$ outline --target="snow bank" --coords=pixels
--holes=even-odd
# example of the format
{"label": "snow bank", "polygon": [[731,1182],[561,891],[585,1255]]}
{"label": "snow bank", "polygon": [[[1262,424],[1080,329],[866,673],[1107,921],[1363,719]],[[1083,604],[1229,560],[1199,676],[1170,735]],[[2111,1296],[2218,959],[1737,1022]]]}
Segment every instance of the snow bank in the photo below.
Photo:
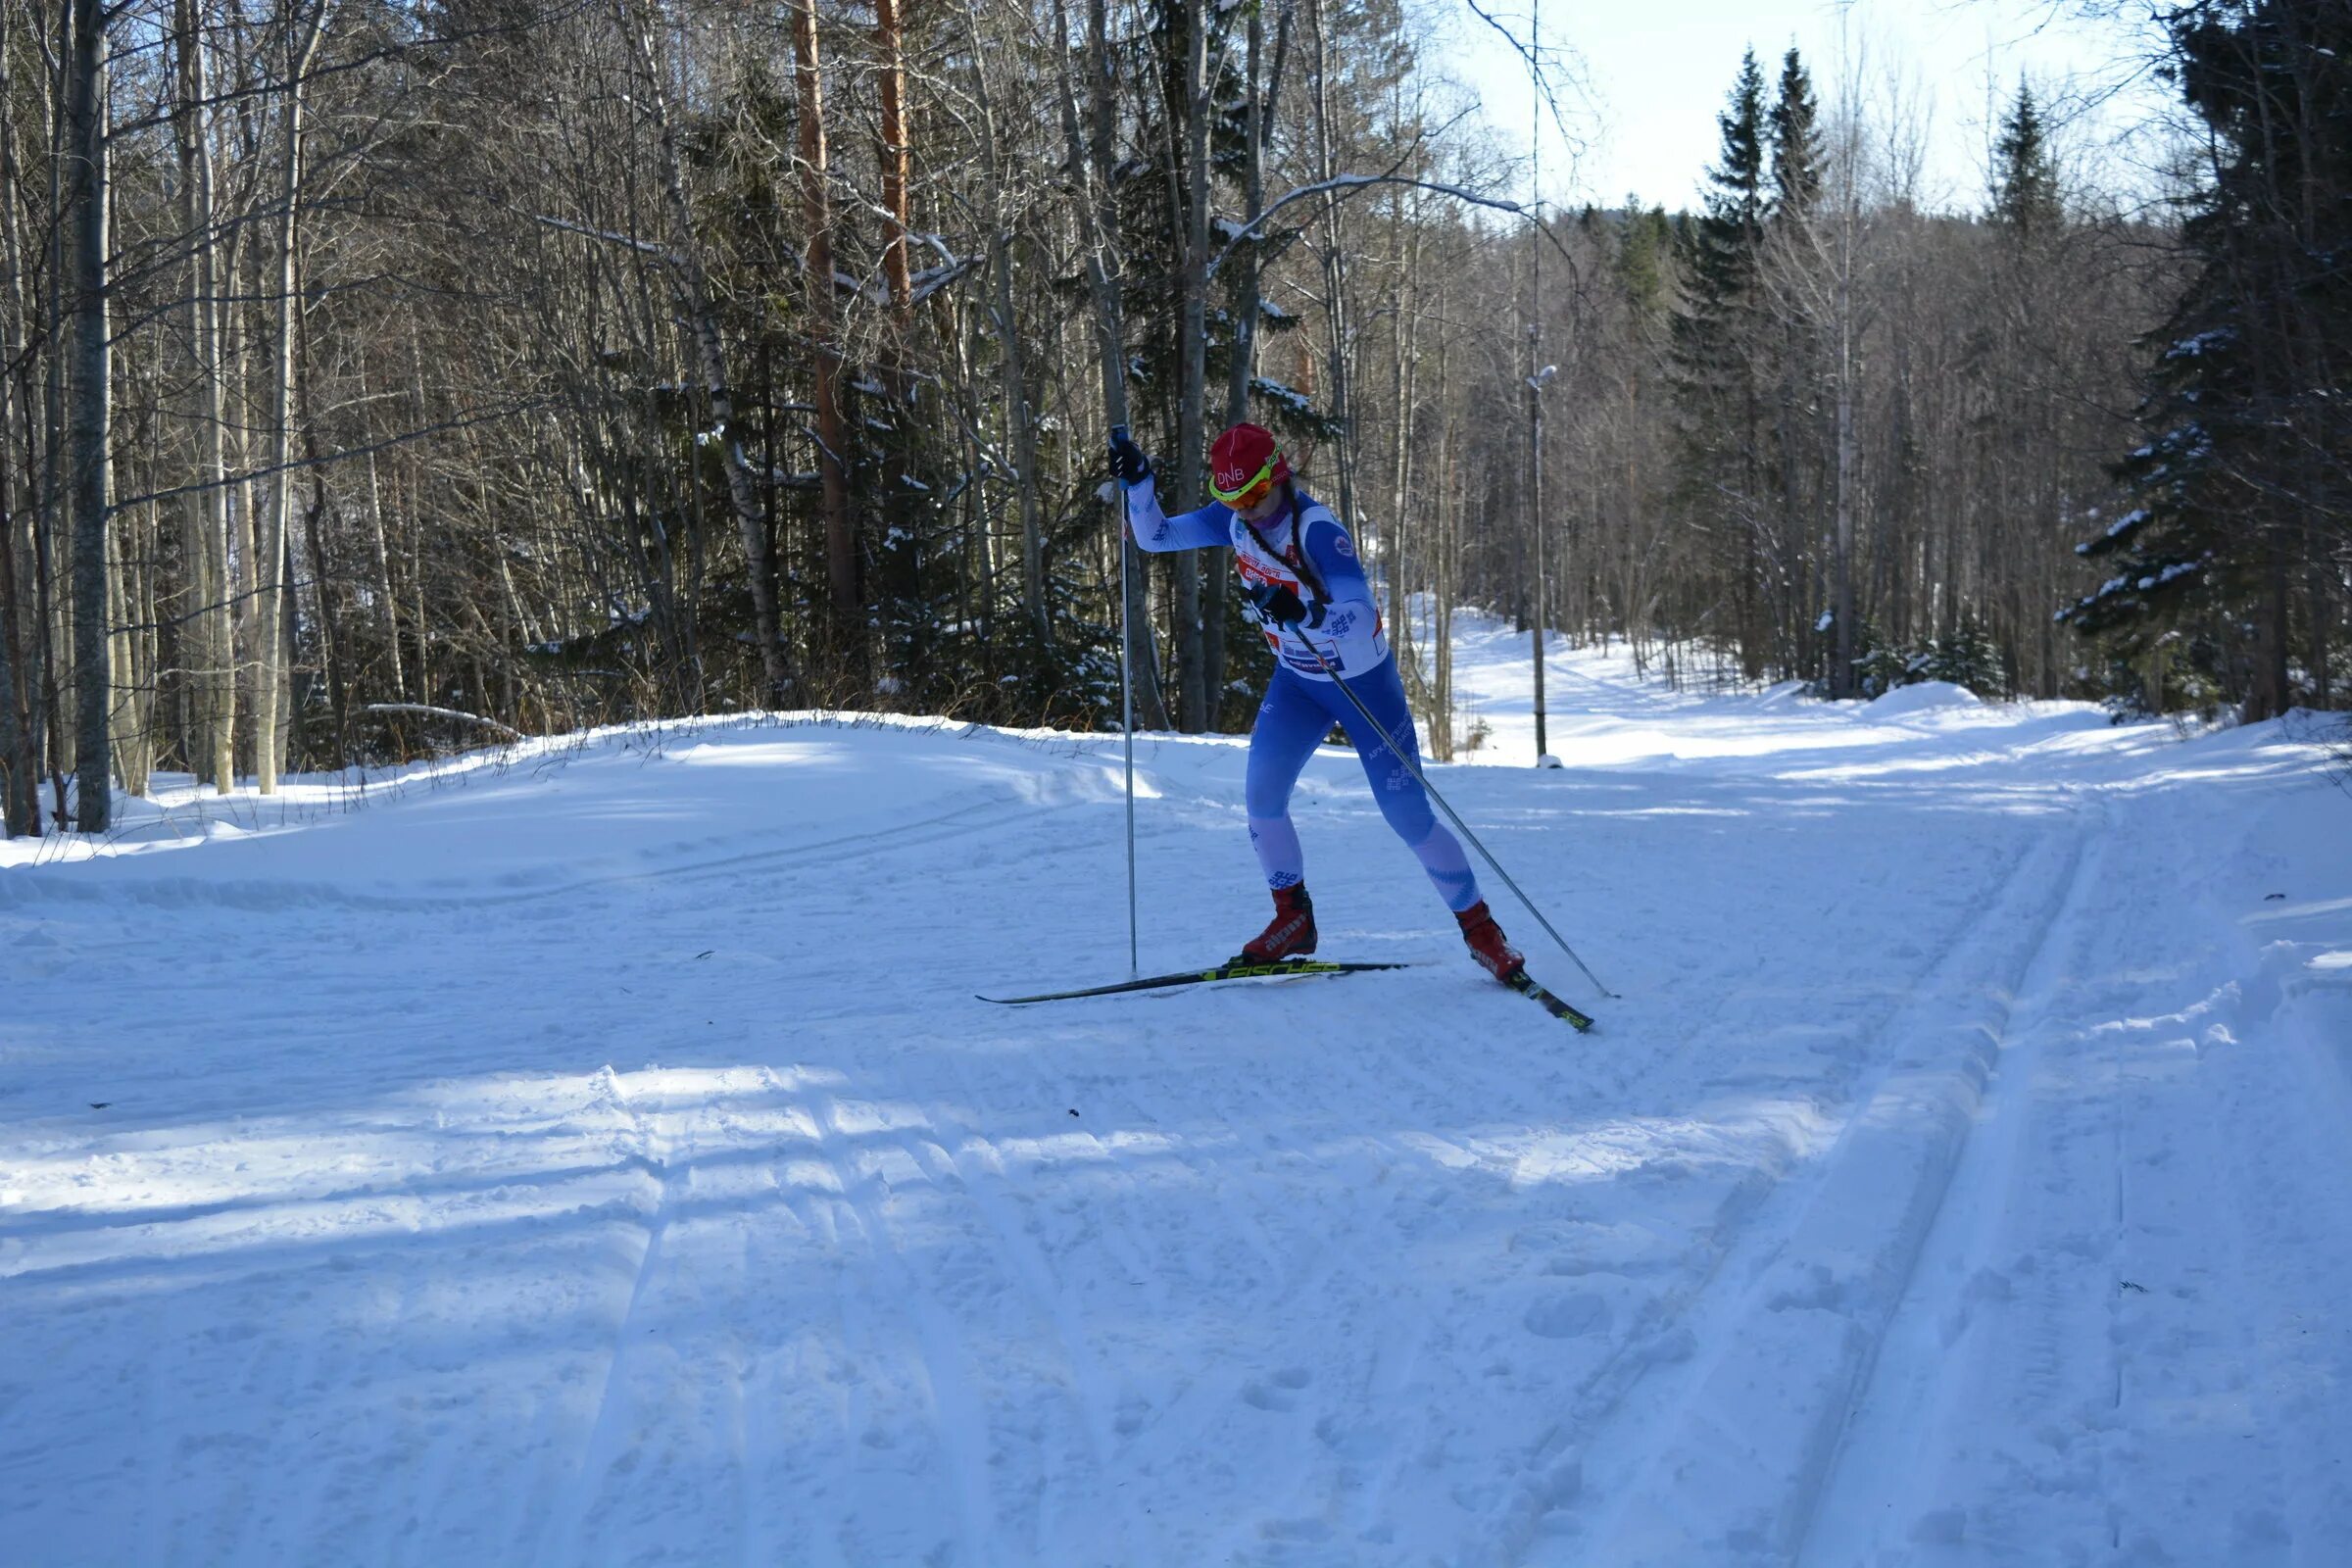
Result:
{"label": "snow bank", "polygon": [[1864,704],[1859,711],[1872,719],[1886,719],[1944,710],[1982,707],[1984,701],[1970,690],[1954,683],[1941,681],[1927,681],[1897,687]]}

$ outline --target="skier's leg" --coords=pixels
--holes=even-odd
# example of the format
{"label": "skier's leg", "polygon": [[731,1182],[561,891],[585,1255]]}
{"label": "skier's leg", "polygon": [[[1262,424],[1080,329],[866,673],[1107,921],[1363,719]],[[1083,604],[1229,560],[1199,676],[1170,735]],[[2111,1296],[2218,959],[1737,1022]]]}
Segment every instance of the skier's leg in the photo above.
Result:
{"label": "skier's leg", "polygon": [[1288,811],[1288,802],[1299,772],[1329,724],[1328,717],[1313,698],[1298,690],[1307,683],[1279,668],[1267,690],[1252,731],[1247,774],[1246,799],[1251,841],[1273,898],[1275,913],[1267,928],[1242,947],[1240,957],[1248,962],[1272,962],[1315,953],[1318,939],[1310,901],[1303,880],[1303,856]]}
{"label": "skier's leg", "polygon": [[1251,840],[1270,889],[1278,890],[1298,885],[1303,879],[1303,853],[1287,808],[1298,775],[1331,722],[1329,713],[1305,689],[1309,684],[1278,666],[1253,724],[1247,770],[1246,807]]}
{"label": "skier's leg", "polygon": [[[1435,889],[1457,915],[1482,902],[1477,880],[1457,838],[1438,819],[1415,770],[1419,765],[1417,739],[1399,675],[1393,658],[1368,673],[1348,680],[1348,687],[1372,714],[1383,734],[1369,732],[1362,715],[1336,691],[1329,700],[1345,711],[1341,719],[1354,745],[1385,818],[1420,860]],[[1402,760],[1390,748],[1389,737],[1405,750]]]}

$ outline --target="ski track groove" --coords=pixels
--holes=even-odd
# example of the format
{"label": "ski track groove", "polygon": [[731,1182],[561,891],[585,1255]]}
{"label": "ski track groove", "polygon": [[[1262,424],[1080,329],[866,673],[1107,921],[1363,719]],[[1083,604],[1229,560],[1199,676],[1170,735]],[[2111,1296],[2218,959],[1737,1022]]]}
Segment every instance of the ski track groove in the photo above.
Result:
{"label": "ski track groove", "polygon": [[[853,1294],[853,1270],[847,1265],[838,1216],[847,1201],[839,1188],[839,1169],[824,1152],[820,1128],[818,1155],[825,1158],[836,1189],[820,1198],[795,1183],[788,1186],[788,1204],[808,1235],[822,1244],[825,1258],[832,1263],[833,1329],[839,1337],[842,1357],[859,1364],[877,1363],[869,1313],[858,1309],[862,1304]],[[838,1422],[839,1448],[843,1453],[855,1452],[867,1427],[871,1395],[865,1379],[847,1383],[832,1379],[831,1386]],[[835,1532],[823,1532],[811,1543],[821,1568],[851,1568]]]}
{"label": "ski track groove", "polygon": [[[394,914],[448,914],[527,905],[640,884],[678,884],[741,874],[757,866],[802,868],[935,847],[1035,817],[1038,812],[1069,810],[1083,802],[1041,802],[992,797],[930,817],[817,842],[672,865],[652,865],[505,892],[466,890],[434,895],[361,891],[329,883],[237,882],[160,877],[122,885],[48,877],[36,883],[22,877],[0,878],[0,910],[38,907],[49,903],[93,904],[125,898],[156,906],[224,906],[267,913],[324,906]],[[975,822],[962,820],[984,809],[991,814]]]}
{"label": "ski track groove", "polygon": [[[1975,1379],[1951,1377],[1955,1338],[1967,1325],[1950,1319],[1951,1301],[1966,1315],[1971,1291],[2028,1289],[2046,1297],[2046,1308],[2027,1315],[2026,1352],[2053,1382],[2071,1371],[2112,1381],[2111,1347],[2062,1347],[2053,1336],[2067,1320],[2060,1298],[2079,1289],[2079,1281],[2052,1265],[2021,1279],[1996,1270],[2014,1238],[2007,1211],[2015,1185],[2034,1173],[2057,1186],[2089,1185],[2100,1171],[2049,1178],[2047,1161],[2085,1145],[2082,1138],[2032,1146],[2050,1035],[2064,1026],[2060,1012],[2081,949],[2090,894],[2101,882],[2114,822],[2104,808],[2095,828],[2081,806],[2076,858],[2060,898],[2043,926],[2005,1009],[1997,1049],[1933,1217],[1925,1228],[1881,1332],[1874,1337],[1822,1481],[1795,1538],[1794,1561],[1829,1568],[1851,1563],[1879,1530],[1870,1510],[1880,1498],[1917,1494],[1926,1430],[1937,1418],[1932,1402]],[[1980,1340],[1956,1350],[1966,1365]],[[2027,1553],[2030,1544],[2012,1541],[2005,1549]]]}
{"label": "ski track groove", "polygon": [[[610,1103],[631,1123],[626,1151],[654,1192],[635,1224],[643,1237],[627,1298],[613,1328],[596,1402],[556,1521],[567,1540],[556,1563],[577,1563],[586,1557],[585,1536],[616,1445],[615,1429],[632,1397],[623,1383],[634,1358],[635,1337],[632,1331],[651,1292],[662,1258],[662,1242],[674,1210],[675,1197],[668,1163],[669,1140],[658,1134],[646,1115],[631,1105],[615,1075],[608,1068],[603,1078]],[[550,1544],[543,1536],[538,1558],[546,1561]]]}
{"label": "ski track groove", "polygon": [[[1998,1012],[1989,1051],[1977,1070],[1972,1103],[1960,1119],[1959,1132],[1921,1180],[1929,1207],[1925,1218],[1897,1234],[1891,1243],[1900,1259],[1899,1273],[1879,1302],[1872,1303],[1857,1365],[1846,1383],[1846,1396],[1826,1442],[1821,1463],[1814,1466],[1801,1493],[1793,1500],[1788,1537],[1800,1551],[1838,1462],[1838,1447],[1857,1404],[1867,1397],[1891,1320],[1918,1279],[1920,1263],[1951,1195],[1951,1184],[1980,1130],[1982,1098],[1999,1063],[1999,1054],[2016,1025],[2017,1000],[2039,994],[2034,983],[2046,963],[2054,938],[2069,930],[2068,915],[2082,906],[2092,883],[2086,874],[2096,841],[2079,801],[2070,797],[2069,822],[2058,831],[2066,840],[2067,861],[2057,898],[2043,906],[2021,955],[1999,965],[2005,979],[1998,993]],[[2028,1030],[2036,1016],[2029,1009]]]}
{"label": "ski track groove", "polygon": [[[2236,910],[2207,909],[2202,918],[2124,927],[2069,908],[2020,1003],[2017,1028],[1985,1095],[1985,1129],[1961,1168],[1916,1279],[1923,1288],[1897,1311],[1878,1376],[1849,1428],[1838,1478],[1802,1559],[1813,1568],[1841,1568],[1877,1548],[1928,1568],[1996,1560],[2221,1562],[2332,1568],[2352,1533],[2352,1482],[2315,1473],[2307,1446],[2282,1446],[2278,1435],[2309,1424],[2289,1400],[2339,1382],[2344,1355],[2315,1349],[2308,1325],[2337,1321],[2332,1297],[2311,1291],[2309,1266],[2319,1236],[2348,1233],[2342,1105],[2318,1083],[2262,991],[2265,956],[2237,937],[2216,954],[2200,933],[2230,930]],[[2078,887],[2102,886],[2115,906],[2173,913],[2180,907],[2163,833],[2119,815],[2112,793]],[[1868,1500],[1885,1495],[1933,1505],[1913,1527]],[[2194,1330],[2194,1303],[2221,1298],[2249,1303]],[[2186,1496],[2196,1504],[2160,1539],[2144,1522]],[[2239,1473],[2228,1496],[2209,1492],[2218,1448]]]}
{"label": "ski track groove", "polygon": [[894,1192],[879,1163],[863,1172],[853,1168],[858,1155],[841,1152],[837,1140],[856,1137],[847,1127],[838,1098],[822,1092],[810,1095],[810,1108],[825,1135],[824,1151],[870,1250],[898,1290],[913,1321],[932,1406],[932,1434],[955,1497],[962,1559],[977,1566],[995,1562],[987,1446],[993,1428],[965,1374],[962,1339],[913,1260],[900,1245],[884,1211]]}
{"label": "ski track groove", "polygon": [[159,1294],[144,1342],[152,1350],[143,1360],[143,1376],[138,1380],[144,1408],[139,1437],[145,1484],[133,1490],[143,1561],[153,1563],[171,1562],[172,1523],[166,1514],[166,1499],[173,1494],[168,1484],[171,1469],[167,1442],[167,1420],[172,1404],[165,1393],[178,1381],[167,1379],[167,1372],[179,1357],[181,1339],[169,1319],[168,1299]]}
{"label": "ski track groove", "polygon": [[[1600,1527],[1603,1560],[1617,1563],[1688,1561],[1688,1557],[1647,1555],[1632,1518],[1644,1476],[1670,1493],[1690,1481],[1687,1473],[1666,1469],[1671,1433],[1720,1421],[1707,1402],[1711,1381],[1728,1358],[1749,1353],[1749,1332],[1776,1309],[1762,1297],[1832,1182],[1839,1178],[1848,1144],[1903,1062],[1889,1041],[1915,1010],[1933,1016],[1952,1002],[1955,971],[1977,967],[1970,931],[2003,921],[1964,921],[1930,963],[1925,996],[1916,981],[1871,1032],[1870,1067],[1846,1097],[1843,1125],[1829,1149],[1813,1160],[1798,1162],[1796,1181],[1781,1174],[1736,1227],[1704,1275],[1671,1308],[1658,1340],[1685,1330],[1684,1343],[1711,1348],[1689,1360],[1647,1358],[1627,1366],[1628,1375],[1598,1408],[1580,1407],[1577,1425],[1604,1499]],[[1986,904],[1999,910],[2021,899],[2034,870],[2053,857],[2077,858],[2083,842],[2079,822],[2067,825],[2019,850]],[[2066,895],[2037,902],[2025,944],[2010,947],[2013,975],[2030,963]],[[1819,1465],[1781,1505],[1802,1519],[1821,1478]],[[1632,1396],[1654,1378],[1671,1385],[1671,1392],[1636,1414]],[[1524,1560],[1533,1541],[1506,1542],[1509,1561]],[[1703,1439],[1681,1445],[1681,1451],[1704,1450],[1711,1445]],[[1648,1505],[1649,1512],[1673,1511],[1662,1499]],[[1702,1555],[1705,1548],[1691,1541],[1684,1550]],[[1606,1544],[1632,1531],[1638,1539]],[[1724,1448],[1726,1435],[1719,1434],[1712,1446]],[[1637,1436],[1622,1436],[1629,1420]]]}
{"label": "ski track groove", "polygon": [[[1006,1198],[995,1189],[1008,1186],[1005,1167],[994,1149],[975,1135],[967,1135],[953,1154],[938,1144],[930,1145],[933,1160],[966,1192],[1010,1267],[1007,1272],[1027,1313],[1043,1325],[1062,1367],[1064,1387],[1054,1391],[1054,1402],[1065,1410],[1084,1453],[1086,1468],[1074,1476],[1048,1457],[1041,1464],[1044,1474],[1036,1501],[1037,1523],[1032,1535],[1044,1538],[1049,1521],[1076,1511],[1071,1495],[1094,1495],[1104,1486],[1109,1470],[1111,1413],[1102,1402],[1111,1381],[1105,1364],[1093,1351],[1083,1326],[1071,1312],[1056,1272],[1020,1222],[1005,1213]],[[1047,1429],[1039,1444],[1050,1455],[1061,1434]]]}
{"label": "ski track groove", "polygon": [[[2287,1428],[2279,1391],[2292,1389],[2306,1404],[2340,1393],[2340,1382],[2323,1376],[2300,1348],[2315,1323],[2333,1326],[2337,1341],[2344,1340],[2340,1301],[2313,1286],[2306,1273],[2280,1280],[2280,1255],[2295,1256],[2308,1243],[2305,1234],[2287,1234],[2258,1255],[2269,1291],[2259,1298],[2262,1323],[2247,1327],[2248,1361],[2264,1370],[2257,1383],[2260,1416],[2254,1426],[2274,1460],[2263,1473],[2278,1480],[2278,1510],[2295,1547],[2295,1568],[2325,1568],[2329,1544],[2352,1541],[2352,1478],[2307,1451],[2280,1448],[2276,1434]],[[2307,1093],[2288,1095],[2277,1108],[2283,1116],[2282,1136],[2257,1141],[2220,1140],[2238,1209],[2254,1224],[2230,1230],[2233,1240],[2270,1231],[2278,1210],[2278,1197],[2307,1183],[2312,1169],[2332,1169],[2334,1179],[2318,1188],[2331,1197],[2332,1210],[2311,1229],[2321,1235],[2352,1231],[2352,1162],[2346,1155],[2341,1122],[2329,1126],[2317,1112],[2323,1106],[2340,1113],[2344,1106],[2338,1085],[2321,1079],[2313,1052],[2322,1042],[2304,1037],[2298,1022],[2274,1015],[2266,1022],[2289,1034],[2289,1055]],[[2242,1079],[2248,1065],[2238,1058],[2234,1071]],[[2348,1359],[2338,1350],[2338,1372]]]}

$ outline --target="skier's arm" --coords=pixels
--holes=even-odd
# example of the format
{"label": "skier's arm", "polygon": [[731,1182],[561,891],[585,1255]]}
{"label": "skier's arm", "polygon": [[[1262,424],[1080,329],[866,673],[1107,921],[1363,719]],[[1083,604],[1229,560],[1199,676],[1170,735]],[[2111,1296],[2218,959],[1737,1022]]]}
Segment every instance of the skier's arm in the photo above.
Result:
{"label": "skier's arm", "polygon": [[1309,516],[1302,525],[1301,547],[1327,596],[1309,608],[1306,625],[1336,646],[1344,656],[1343,665],[1352,671],[1366,667],[1375,658],[1379,619],[1373,593],[1351,541],[1337,521],[1326,514]]}
{"label": "skier's arm", "polygon": [[1128,525],[1139,547],[1148,552],[1158,553],[1224,546],[1230,543],[1228,512],[1216,504],[1171,517],[1165,514],[1156,496],[1154,477],[1148,474],[1141,482],[1124,486]]}

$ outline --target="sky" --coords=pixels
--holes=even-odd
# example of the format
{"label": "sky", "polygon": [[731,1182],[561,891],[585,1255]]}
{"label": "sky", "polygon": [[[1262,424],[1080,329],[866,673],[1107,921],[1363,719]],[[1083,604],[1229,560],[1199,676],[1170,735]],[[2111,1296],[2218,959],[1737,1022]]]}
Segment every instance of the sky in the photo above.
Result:
{"label": "sky", "polygon": [[[2045,102],[2062,101],[2069,90],[2127,79],[2137,40],[2124,24],[2075,22],[2065,6],[2022,0],[1858,0],[1850,6],[1767,0],[1495,0],[1485,8],[1524,37],[1532,3],[1541,4],[1541,35],[1577,83],[1562,99],[1575,148],[1548,122],[1543,128],[1544,188],[1548,201],[1619,206],[1628,194],[1671,210],[1696,204],[1704,171],[1719,153],[1717,122],[1747,46],[1755,47],[1769,83],[1791,43],[1799,49],[1825,101],[1835,97],[1840,59],[1851,60],[1865,98],[1883,107],[1896,91],[1917,108],[1926,150],[1923,206],[1961,211],[1982,204],[1988,143],[1987,87],[1999,112],[2013,97],[2022,72]],[[1521,156],[1529,144],[1532,97],[1520,56],[1459,0],[1432,0],[1447,12],[1446,58],[1478,99],[1498,144]],[[2141,118],[2160,90],[2143,77],[2118,98],[2083,116],[2066,131],[2108,184],[2132,181],[2131,160],[2109,149],[2117,127]]]}

